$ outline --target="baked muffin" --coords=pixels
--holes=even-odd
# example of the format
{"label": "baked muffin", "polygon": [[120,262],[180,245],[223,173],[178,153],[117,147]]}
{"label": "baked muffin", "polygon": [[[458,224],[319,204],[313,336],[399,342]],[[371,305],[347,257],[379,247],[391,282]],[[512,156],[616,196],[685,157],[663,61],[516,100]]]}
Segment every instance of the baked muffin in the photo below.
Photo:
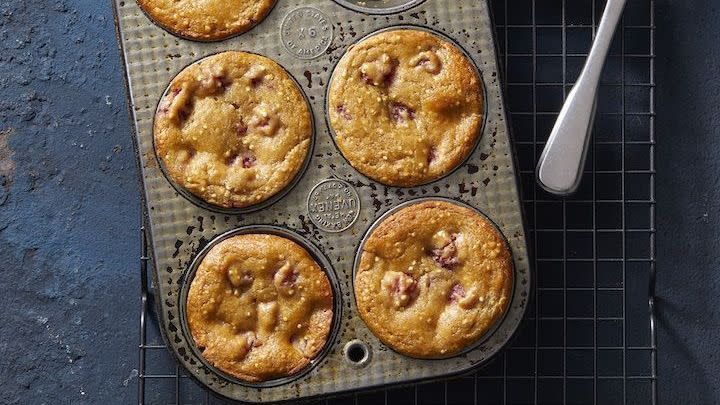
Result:
{"label": "baked muffin", "polygon": [[237,34],[245,32],[264,19],[273,7],[275,0],[225,0],[219,1],[175,0],[137,0],[140,7],[159,25],[163,28],[178,36],[203,41],[211,41],[224,39]]}
{"label": "baked muffin", "polygon": [[327,275],[305,250],[294,242],[278,236],[266,234],[248,234],[229,238],[215,245],[202,260],[191,283],[187,301],[187,319],[192,337],[207,361],[219,369],[244,381],[257,382],[286,377],[301,371],[320,353],[328,338],[333,317],[333,293]]}
{"label": "baked muffin", "polygon": [[457,354],[476,342],[495,326],[509,306],[513,284],[513,267],[511,254],[502,235],[487,218],[475,211],[453,203],[441,201],[420,202],[399,210],[380,223],[365,242],[355,277],[354,287],[359,313],[369,328],[384,344],[405,355],[420,358],[444,358]]}
{"label": "baked muffin", "polygon": [[154,125],[155,148],[168,176],[177,184],[208,203],[223,208],[243,208],[263,202],[283,190],[296,176],[303,166],[311,144],[312,128],[311,112],[304,97],[295,82],[281,66],[266,57],[242,52],[230,51],[208,57],[187,67],[173,79],[157,110]]}
{"label": "baked muffin", "polygon": [[375,34],[351,47],[342,58],[333,74],[329,91],[328,114],[338,147],[352,166],[365,175],[377,181],[390,186],[411,187],[431,182],[451,172],[471,153],[480,134],[483,117],[483,92],[480,78],[472,63],[455,45],[430,33],[418,30],[400,29]]}

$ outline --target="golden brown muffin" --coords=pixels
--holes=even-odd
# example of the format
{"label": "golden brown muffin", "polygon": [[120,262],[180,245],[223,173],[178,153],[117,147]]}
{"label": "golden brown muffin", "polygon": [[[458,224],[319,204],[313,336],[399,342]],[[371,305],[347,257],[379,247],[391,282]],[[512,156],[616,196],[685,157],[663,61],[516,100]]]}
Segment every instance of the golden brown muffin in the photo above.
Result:
{"label": "golden brown muffin", "polygon": [[139,5],[157,24],[174,34],[182,37],[204,41],[220,40],[245,32],[264,19],[273,7],[275,0],[137,0]]}
{"label": "golden brown muffin", "polygon": [[301,371],[320,353],[328,338],[333,317],[333,293],[327,275],[304,249],[291,240],[268,234],[250,234],[232,237],[219,243],[210,250],[199,266],[190,287],[187,302],[187,317],[192,336],[206,360],[221,370],[242,380],[255,382],[286,377]]}
{"label": "golden brown muffin", "polygon": [[470,154],[480,134],[483,117],[483,92],[481,82],[476,70],[468,58],[453,44],[425,31],[404,29],[383,32],[372,36],[351,47],[342,58],[333,74],[329,92],[328,106],[330,123],[334,131],[338,147],[353,167],[365,175],[386,185],[408,187],[424,184],[437,179],[452,171]]}
{"label": "golden brown muffin", "polygon": [[475,211],[450,202],[433,201],[418,203],[398,211],[379,224],[364,244],[354,286],[359,313],[372,332],[387,346],[405,355],[421,358],[444,358],[458,353],[480,339],[501,319],[509,305],[513,284],[513,267],[511,254],[502,235],[487,218]]}
{"label": "golden brown muffin", "polygon": [[303,166],[310,147],[312,132],[311,113],[305,99],[295,82],[281,66],[266,57],[242,52],[229,51],[211,56],[187,67],[174,78],[159,105],[154,122],[155,151],[164,164],[166,174],[180,186],[209,203],[224,208],[243,208],[265,201],[284,189],[296,176]]}

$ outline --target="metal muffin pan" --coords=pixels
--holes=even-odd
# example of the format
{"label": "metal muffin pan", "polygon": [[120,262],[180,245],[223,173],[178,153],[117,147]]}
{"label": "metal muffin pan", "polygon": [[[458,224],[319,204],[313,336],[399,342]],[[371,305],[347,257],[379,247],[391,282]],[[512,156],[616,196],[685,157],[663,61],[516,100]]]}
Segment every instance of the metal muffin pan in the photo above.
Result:
{"label": "metal muffin pan", "polygon": [[[159,324],[168,346],[188,375],[221,397],[248,402],[267,402],[316,397],[353,390],[439,378],[466,372],[484,364],[510,340],[527,308],[530,292],[530,271],[517,180],[498,72],[498,65],[488,4],[482,0],[458,0],[450,8],[444,1],[430,0],[410,4],[410,8],[387,15],[373,15],[355,11],[331,0],[279,0],[266,19],[249,32],[224,41],[207,43],[180,39],[153,24],[133,0],[114,0],[119,40],[123,52],[142,179],[153,265],[153,274]],[[358,317],[353,296],[352,279],[355,255],[366,232],[383,214],[405,202],[424,197],[443,197],[464,203],[488,215],[506,237],[514,257],[515,287],[510,307],[497,329],[475,348],[459,356],[438,360],[419,360],[400,355],[381,344]],[[164,176],[154,152],[152,129],[156,106],[172,78],[186,66],[206,56],[226,50],[240,50],[268,56],[284,67],[300,84],[310,104],[315,122],[314,146],[307,170],[281,199],[255,212],[222,212],[213,207],[199,205],[181,195]],[[466,162],[448,176],[427,185],[410,188],[387,187],[367,179],[352,168],[336,147],[325,118],[325,96],[331,72],[349,45],[378,30],[409,25],[436,31],[461,46],[476,64],[485,85],[486,120],[480,141]],[[208,366],[193,348],[194,344],[183,326],[184,291],[194,261],[213,238],[239,228],[263,225],[297,234],[327,258],[337,279],[342,310],[337,332],[323,357],[305,373],[282,383],[258,388],[230,379]]]}

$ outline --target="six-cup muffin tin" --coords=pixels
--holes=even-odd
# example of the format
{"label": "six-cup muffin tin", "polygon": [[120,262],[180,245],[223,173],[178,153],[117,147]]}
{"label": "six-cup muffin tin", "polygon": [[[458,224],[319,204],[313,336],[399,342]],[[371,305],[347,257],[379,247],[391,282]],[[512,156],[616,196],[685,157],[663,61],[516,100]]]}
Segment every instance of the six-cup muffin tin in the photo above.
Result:
{"label": "six-cup muffin tin", "polygon": [[[443,377],[465,372],[486,362],[508,342],[524,315],[530,292],[530,272],[515,169],[498,73],[498,67],[488,4],[483,0],[461,0],[449,3],[437,0],[279,0],[267,18],[249,32],[224,41],[205,43],[175,37],[153,24],[133,0],[114,0],[119,38],[124,57],[142,175],[153,262],[158,318],[167,344],[188,374],[219,396],[249,402],[266,402],[305,398],[391,384]],[[503,321],[474,347],[456,357],[440,360],[419,360],[400,355],[381,344],[356,314],[352,283],[355,259],[363,237],[379,218],[402,204],[425,198],[447,198],[472,207],[486,214],[506,236],[514,257],[515,285],[511,305]],[[469,159],[448,176],[424,186],[409,188],[386,187],[366,178],[351,167],[336,148],[327,122],[325,105],[327,85],[334,67],[349,45],[374,32],[396,27],[411,27],[428,30],[455,42],[475,62],[485,85],[486,116],[482,137]],[[306,95],[314,116],[314,140],[307,167],[288,191],[271,203],[247,210],[218,210],[177,191],[164,175],[153,150],[152,124],[158,102],[172,78],[187,65],[209,55],[226,50],[240,50],[261,54],[277,61],[295,78]],[[304,372],[287,379],[251,384],[236,380],[206,363],[191,340],[184,319],[185,296],[196,265],[211,245],[230,235],[249,232],[270,232],[290,238],[305,246],[328,272],[335,290],[336,317],[331,337],[322,354]]]}

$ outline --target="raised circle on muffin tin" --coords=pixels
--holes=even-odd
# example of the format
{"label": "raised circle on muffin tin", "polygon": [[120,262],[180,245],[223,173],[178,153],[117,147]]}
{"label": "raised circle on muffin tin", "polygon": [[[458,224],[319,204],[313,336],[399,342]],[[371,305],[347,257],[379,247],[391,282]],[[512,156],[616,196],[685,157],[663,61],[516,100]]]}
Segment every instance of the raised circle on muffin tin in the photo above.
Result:
{"label": "raised circle on muffin tin", "polygon": [[[364,36],[346,47],[339,59],[332,65],[331,74],[325,87],[324,110],[325,119],[333,144],[341,157],[348,163],[348,167],[357,175],[368,181],[377,183],[387,187],[392,187],[400,189],[410,189],[429,185],[441,181],[450,176],[466,164],[473,155],[483,138],[488,118],[487,88],[481,71],[477,65],[476,61],[472,58],[465,48],[452,38],[445,34],[427,27],[408,24],[403,24],[379,29]],[[478,129],[478,135],[468,153],[456,166],[441,176],[437,178],[427,182],[411,186],[390,186],[371,178],[354,167],[350,161],[342,152],[337,143],[335,131],[330,121],[329,110],[330,112],[329,97],[332,82],[338,65],[342,59],[353,46],[375,35],[386,32],[391,32],[398,30],[417,30],[429,33],[457,47],[469,62],[479,80],[482,93],[482,118],[481,123]]]}
{"label": "raised circle on muffin tin", "polygon": [[339,4],[351,10],[369,14],[392,14],[407,10],[420,4],[426,0],[334,0]]}
{"label": "raised circle on muffin tin", "polygon": [[163,100],[167,95],[173,82],[177,76],[187,68],[204,60],[228,51],[222,51],[207,55],[184,66],[171,79],[157,102],[153,118],[153,129],[152,144],[156,162],[157,162],[164,177],[175,190],[180,195],[192,203],[207,210],[225,214],[242,214],[254,212],[265,209],[279,201],[289,193],[297,184],[302,179],[310,164],[315,146],[316,130],[316,125],[312,106],[304,90],[297,79],[281,64],[274,59],[255,52],[241,51],[247,53],[264,57],[274,62],[283,69],[295,85],[304,99],[309,112],[311,132],[310,137],[310,143],[304,160],[296,174],[290,182],[281,190],[267,199],[259,203],[245,207],[239,208],[226,208],[211,204],[186,189],[177,183],[167,172],[163,159],[158,155],[156,145],[154,130],[154,124],[157,117],[160,106]]}
{"label": "raised circle on muffin tin", "polygon": [[[205,43],[221,42],[247,33],[251,31],[267,19],[274,9],[278,2],[278,0],[274,0],[274,1],[270,8],[268,9],[263,18],[250,25],[244,30],[216,39],[206,39],[183,35],[174,31],[170,28],[160,23],[143,7],[138,4],[138,7],[151,23],[166,32],[171,36],[194,42]],[[138,1],[136,0],[128,0],[131,1]]]}
{"label": "raised circle on muffin tin", "polygon": [[[282,227],[267,225],[251,225],[225,232],[217,236],[198,252],[183,276],[178,301],[180,317],[181,332],[196,357],[201,361],[202,365],[227,381],[232,383],[255,388],[264,388],[287,384],[301,378],[306,375],[323,362],[327,355],[334,345],[338,337],[342,316],[341,290],[334,270],[329,260],[315,245],[295,232]],[[301,371],[286,377],[259,382],[248,382],[231,375],[209,363],[203,355],[192,336],[187,320],[187,301],[190,287],[199,266],[211,249],[221,242],[231,237],[245,234],[268,234],[282,237],[291,240],[307,251],[310,255],[320,266],[328,278],[333,296],[333,317],[329,333],[321,351]]]}
{"label": "raised circle on muffin tin", "polygon": [[512,284],[508,294],[509,300],[506,308],[491,328],[490,328],[474,342],[465,347],[460,351],[449,356],[434,358],[418,358],[400,353],[393,348],[381,342],[379,338],[368,328],[373,336],[378,340],[379,344],[398,354],[398,355],[421,360],[434,361],[439,361],[446,360],[450,358],[462,356],[477,348],[488,340],[500,327],[505,321],[513,303],[518,275],[516,270],[514,254],[510,244],[507,238],[500,228],[487,214],[465,202],[444,197],[422,197],[403,202],[393,207],[375,220],[365,232],[360,242],[356,251],[353,263],[351,280],[353,301],[357,304],[355,289],[355,278],[359,266],[365,243],[380,224],[386,220],[392,215],[403,209],[419,203],[435,201],[449,203],[461,207],[469,209],[488,220],[501,237],[506,248],[510,254],[511,260]]}

